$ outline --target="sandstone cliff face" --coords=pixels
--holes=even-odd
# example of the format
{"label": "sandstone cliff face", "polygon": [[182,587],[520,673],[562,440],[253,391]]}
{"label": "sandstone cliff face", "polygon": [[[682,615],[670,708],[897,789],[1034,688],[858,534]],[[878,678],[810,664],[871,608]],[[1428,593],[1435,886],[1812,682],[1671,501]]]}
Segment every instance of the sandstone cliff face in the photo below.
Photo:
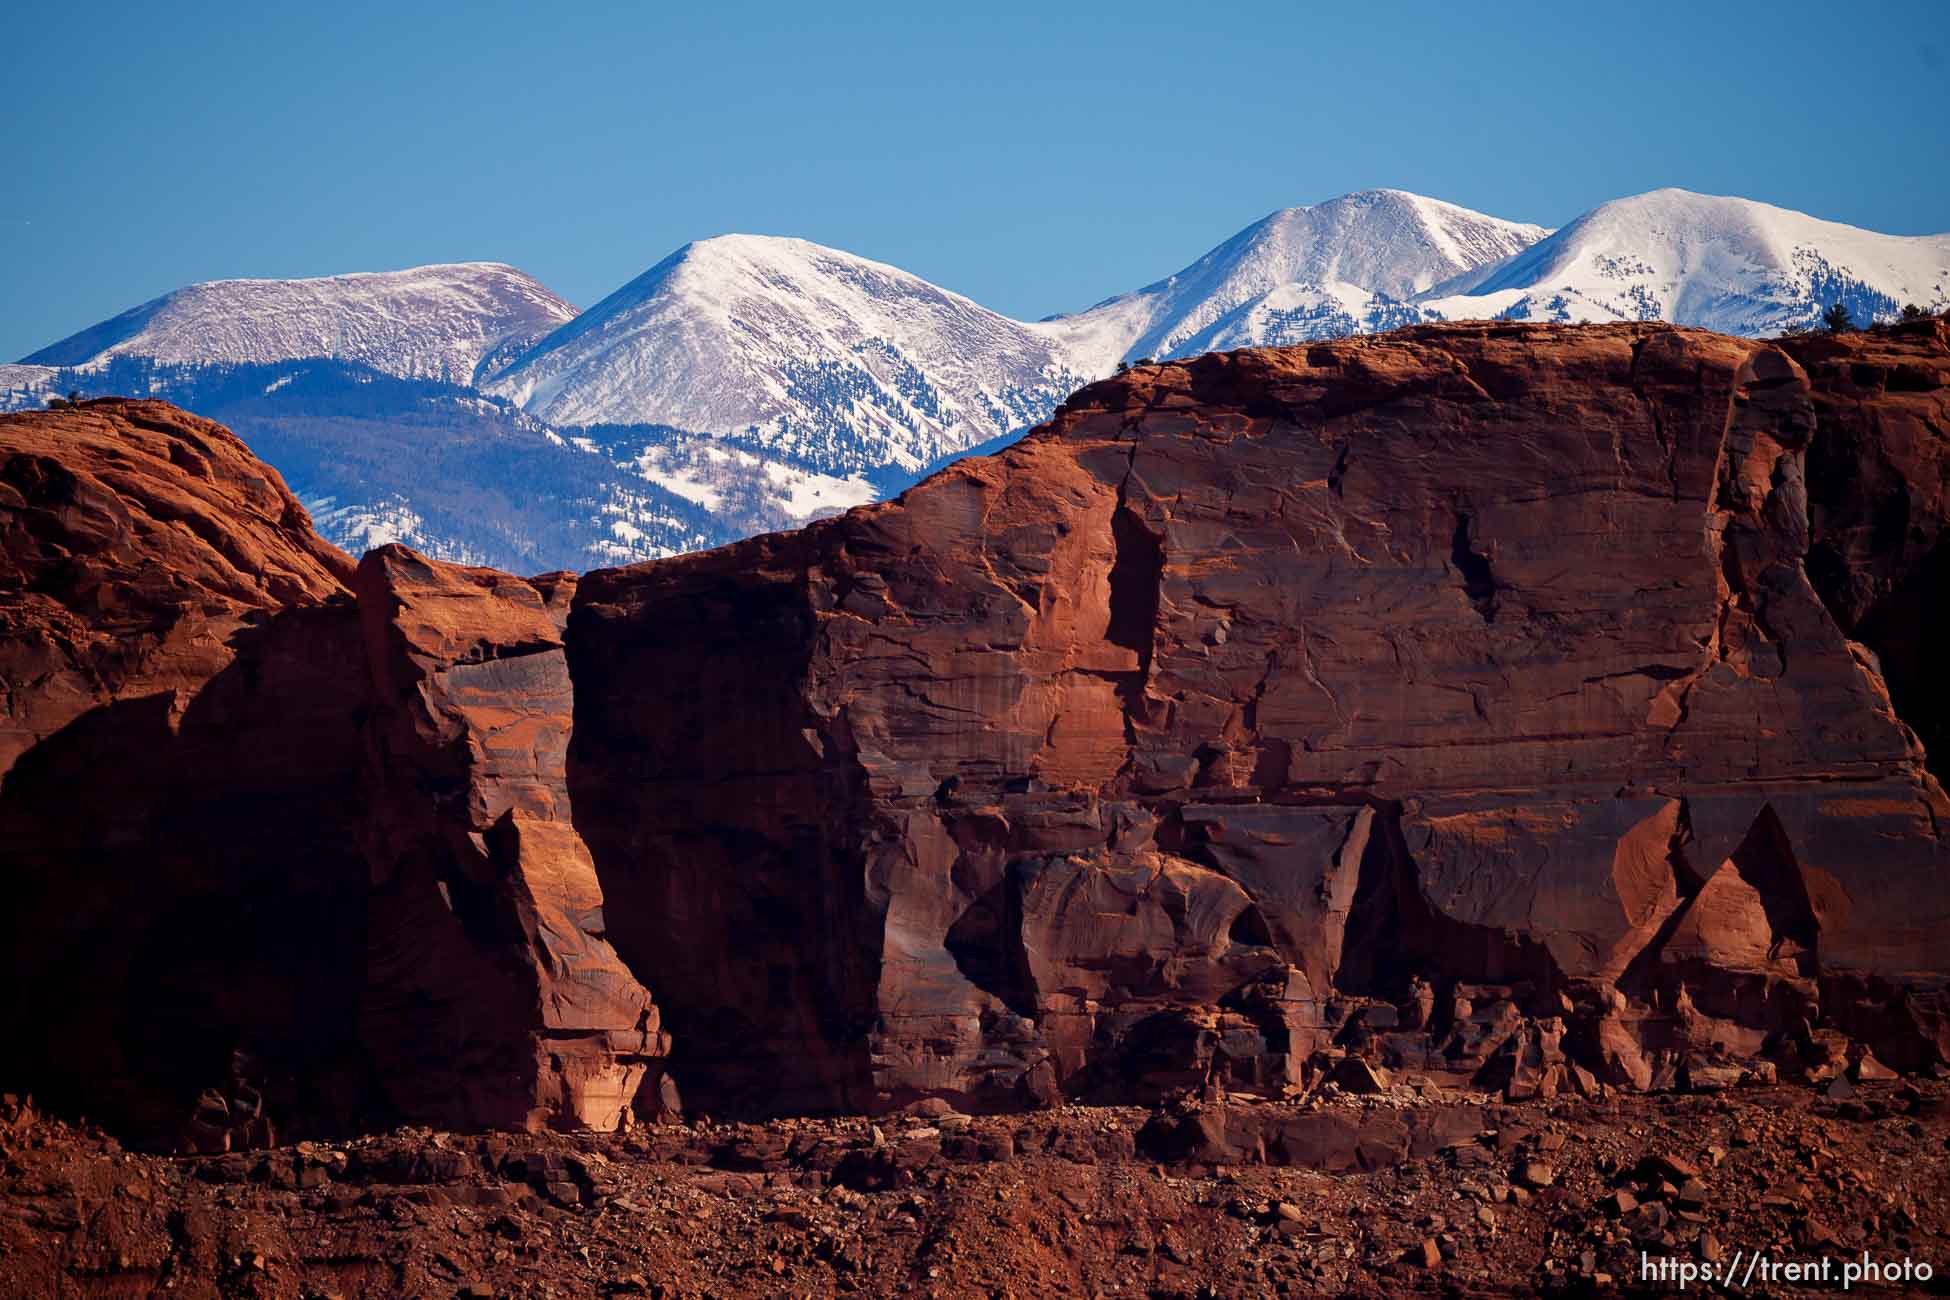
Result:
{"label": "sandstone cliff face", "polygon": [[315,537],[297,500],[230,432],[159,403],[92,403],[76,411],[0,419],[0,674],[6,688],[0,739],[0,850],[7,890],[0,944],[8,988],[0,1034],[27,1087],[145,1136],[179,1133],[202,1089],[219,1090],[199,1119],[209,1129],[251,1131],[269,1101],[280,1112],[343,1113],[359,1098],[355,1020],[366,894],[356,835],[359,784],[357,632],[345,587],[351,561]]}
{"label": "sandstone cliff face", "polygon": [[230,432],[159,403],[107,401],[0,421],[0,855],[8,902],[0,928],[0,970],[15,993],[0,1014],[8,1081],[144,1140],[214,1147],[270,1141],[278,1127],[321,1130],[401,1116],[443,1123],[613,1125],[662,1042],[650,1000],[600,940],[600,889],[567,817],[560,761],[569,710],[557,626],[569,588],[558,580],[487,579],[390,551],[373,555],[355,579],[352,561],[315,537],[300,503]]}
{"label": "sandstone cliff face", "polygon": [[352,562],[312,533],[307,515],[279,478],[226,429],[159,403],[97,403],[58,416],[8,419],[0,481],[5,533],[0,555],[0,601],[9,709],[0,732],[0,773],[10,769],[19,755],[111,696],[173,690],[210,679],[235,659],[224,636],[269,610],[316,607],[342,595]]}
{"label": "sandstone cliff face", "polygon": [[1806,336],[1782,341],[1811,378],[1818,428],[1807,458],[1812,530],[1808,571],[1844,632],[1874,649],[1899,711],[1922,738],[1940,779],[1950,758],[1950,697],[1931,651],[1944,644],[1950,584],[1950,551],[1944,543],[1950,516],[1950,323],[1940,320],[1842,338]]}
{"label": "sandstone cliff face", "polygon": [[1049,426],[1000,456],[958,464],[893,503],[712,553],[589,575],[520,579],[381,548],[357,566],[317,540],[283,484],[224,430],[156,403],[107,402],[0,422],[0,868],[9,894],[0,970],[21,990],[0,1018],[18,1086],[137,1135],[213,1147],[403,1118],[451,1127],[612,1127],[677,1104],[667,1065],[711,1111],[878,1109],[929,1096],[998,1109],[1075,1096],[1145,1102],[1190,1086],[1276,1093],[1328,1079],[1359,1090],[1397,1066],[1525,1096],[1566,1087],[1720,1087],[1743,1062],[1819,1078],[1862,1050],[1910,1070],[1950,1058],[1950,897],[1937,781],[1950,715],[1931,659],[1942,633],[1950,327],[1934,322],[1865,336],[1755,342],[1663,327],[1451,326],[1142,369],[1081,392]]}
{"label": "sandstone cliff face", "polygon": [[573,699],[559,633],[574,579],[525,581],[492,571],[437,564],[395,544],[367,553],[355,578],[377,705],[370,728],[368,851],[373,887],[363,1034],[393,1097],[407,1113],[443,1124],[481,1128],[617,1128],[645,1076],[670,1050],[651,999],[603,938],[602,892],[588,851],[572,823],[563,767]]}
{"label": "sandstone cliff face", "polygon": [[[1917,578],[1927,546],[1810,506],[1810,447],[1828,427],[1854,430],[1858,504],[1937,464],[1947,426],[1944,331],[1781,346],[1655,326],[1558,329],[1490,323],[1150,366],[1083,391],[1046,428],[998,457],[959,464],[888,505],[706,554],[585,577],[566,638],[576,696],[569,784],[606,888],[617,950],[663,997],[692,1083],[733,1105],[875,1107],[936,1093],[981,1106],[1067,1093],[1143,1095],[1215,1076],[1233,1088],[1284,1088],[1321,1047],[1527,1089],[1574,1081],[1662,1087],[1791,1038],[1805,1050],[1823,1017],[1874,1035],[1878,1052],[1909,1066],[1942,1056],[1950,903],[1939,831],[1946,805],[1868,647],[1847,637]],[[1838,621],[1809,577],[1816,528],[1829,592],[1855,600]]]}

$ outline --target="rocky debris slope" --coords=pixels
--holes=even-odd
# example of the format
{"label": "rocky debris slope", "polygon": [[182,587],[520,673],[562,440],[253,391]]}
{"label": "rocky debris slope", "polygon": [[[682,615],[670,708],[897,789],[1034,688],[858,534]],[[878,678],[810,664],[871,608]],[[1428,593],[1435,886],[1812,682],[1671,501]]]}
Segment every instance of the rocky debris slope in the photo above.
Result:
{"label": "rocky debris slope", "polygon": [[[1079,393],[1046,428],[999,456],[955,465],[890,504],[714,552],[585,577],[566,636],[577,701],[569,784],[606,888],[616,949],[663,997],[693,1082],[721,1106],[884,1108],[927,1094],[986,1109],[1060,1097],[1148,1098],[1207,1079],[1274,1096],[1343,1069],[1416,1071],[1525,1094],[1723,1085],[1752,1072],[1832,1068],[1853,1054],[1914,1070],[1946,1056],[1944,802],[1912,725],[1894,708],[1874,651],[1848,637],[1823,597],[1913,569],[1910,534],[1851,533],[1807,468],[1824,427],[1853,429],[1862,494],[1929,466],[1950,420],[1943,324],[1869,338],[1778,345],[1665,327],[1446,326],[1140,369]],[[1818,589],[1808,559],[1818,534],[1830,567]]]}
{"label": "rocky debris slope", "polygon": [[[472,1136],[425,1130],[185,1160],[132,1156],[103,1135],[46,1120],[9,1097],[0,1121],[0,1296],[148,1293],[271,1297],[645,1295],[1332,1296],[1605,1294],[1641,1282],[1644,1257],[1724,1270],[1757,1250],[1776,1262],[1868,1260],[1911,1271],[1894,1285],[1851,1285],[1851,1294],[1939,1294],[1950,1240],[1950,1110],[1942,1081],[1864,1083],[1844,1099],[1786,1087],[1718,1096],[1633,1096],[1508,1106],[1442,1094],[1199,1104],[1189,1112],[1066,1107],[1033,1116],[969,1117],[938,1105],[883,1118],[642,1127],[628,1134]],[[1431,1134],[1424,1140],[1364,1141],[1356,1151],[1274,1145],[1270,1164],[1229,1146],[1161,1146],[1157,1135],[1190,1117],[1209,1127]],[[1833,1282],[1752,1287],[1771,1295],[1836,1294]],[[1916,1263],[1938,1272],[1922,1286]]]}
{"label": "rocky debris slope", "polygon": [[[663,1043],[650,999],[601,942],[600,890],[566,816],[560,752],[569,714],[556,627],[566,585],[496,577],[461,618],[469,572],[380,552],[361,570],[314,535],[300,503],[229,431],[159,403],[108,401],[0,421],[0,858],[9,900],[0,924],[0,971],[18,995],[5,1000],[0,1033],[18,1082],[138,1140],[216,1150],[271,1141],[280,1125],[325,1132],[397,1113],[480,1123],[613,1123]],[[503,1051],[491,1071],[459,1042]]]}

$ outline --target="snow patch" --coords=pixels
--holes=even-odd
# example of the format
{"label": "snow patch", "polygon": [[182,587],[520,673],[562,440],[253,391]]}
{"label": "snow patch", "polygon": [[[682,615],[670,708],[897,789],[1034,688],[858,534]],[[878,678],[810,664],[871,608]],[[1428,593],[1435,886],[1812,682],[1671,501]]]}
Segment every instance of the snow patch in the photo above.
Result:
{"label": "snow patch", "polygon": [[478,552],[428,531],[424,518],[400,494],[391,494],[373,501],[342,503],[332,495],[304,501],[317,533],[355,556],[388,544],[403,544],[435,559],[462,564],[483,564],[486,559]]}
{"label": "snow patch", "polygon": [[774,499],[782,510],[793,519],[803,521],[819,516],[836,513],[874,501],[878,494],[873,484],[860,477],[840,478],[806,471],[775,463],[767,463],[762,470],[775,491]]}

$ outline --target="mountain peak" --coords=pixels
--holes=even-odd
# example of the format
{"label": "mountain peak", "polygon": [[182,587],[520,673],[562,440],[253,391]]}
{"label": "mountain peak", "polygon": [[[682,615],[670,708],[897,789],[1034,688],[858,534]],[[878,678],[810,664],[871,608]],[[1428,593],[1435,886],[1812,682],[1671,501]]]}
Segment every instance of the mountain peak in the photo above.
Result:
{"label": "mountain peak", "polygon": [[1422,306],[1445,317],[1502,315],[1559,321],[1664,320],[1744,335],[1769,334],[1814,323],[1825,306],[1841,301],[1859,321],[1891,315],[1907,302],[1937,308],[1950,301],[1950,235],[1900,236],[1880,234],[1750,199],[1665,188],[1602,203],[1514,258],[1446,284]]}
{"label": "mountain peak", "polygon": [[891,465],[912,471],[933,459],[1029,426],[1089,375],[1075,372],[1056,340],[889,264],[797,238],[732,233],[686,244],[531,350],[489,382],[489,388],[548,420],[568,425],[657,424],[733,438],[833,474]]}
{"label": "mountain peak", "polygon": [[512,347],[523,346],[574,317],[574,307],[516,268],[497,262],[466,262],[296,279],[243,278],[198,282],[179,288],[32,354],[24,363],[87,368],[127,355],[169,364],[257,364],[316,357],[355,361],[392,375],[469,383],[483,360]]}
{"label": "mountain peak", "polygon": [[662,284],[674,277],[688,276],[693,287],[710,288],[718,277],[729,277],[734,284],[756,274],[778,289],[815,285],[826,279],[876,283],[902,291],[967,300],[896,266],[844,250],[796,237],[742,233],[729,233],[689,242],[633,283],[640,285]]}
{"label": "mountain peak", "polygon": [[[1398,303],[1451,278],[1507,258],[1551,233],[1542,227],[1508,221],[1398,189],[1372,189],[1270,213],[1174,275],[1081,313],[1047,322],[1085,355],[1104,364],[1138,355],[1175,356],[1216,346],[1230,318],[1259,309],[1281,318],[1319,306],[1328,316],[1302,331],[1344,333],[1373,324],[1377,298]],[[1309,298],[1306,308],[1295,304],[1296,295]]]}

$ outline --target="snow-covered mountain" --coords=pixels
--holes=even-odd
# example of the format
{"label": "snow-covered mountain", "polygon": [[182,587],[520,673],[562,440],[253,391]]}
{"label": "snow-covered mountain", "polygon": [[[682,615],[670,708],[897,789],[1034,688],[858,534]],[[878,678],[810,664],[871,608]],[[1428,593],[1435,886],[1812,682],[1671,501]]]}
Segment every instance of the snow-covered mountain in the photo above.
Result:
{"label": "snow-covered mountain", "polygon": [[1120,359],[1341,334],[1424,319],[1405,300],[1439,282],[1511,255],[1548,232],[1402,192],[1383,189],[1271,214],[1176,275],[1080,314],[1030,323],[1011,320],[899,269],[801,240],[729,235],[686,246],[522,355],[483,385],[546,420],[565,425],[659,424],[730,439],[772,461],[841,475],[887,469],[908,470],[1039,422],[1079,383],[1107,374]]}
{"label": "snow-covered mountain", "polygon": [[[710,546],[793,521],[779,516],[748,517],[731,498],[717,511],[661,486],[587,438],[565,436],[511,404],[470,387],[387,375],[360,363],[316,358],[256,364],[165,364],[124,355],[91,370],[46,370],[44,392],[158,396],[228,426],[279,472],[310,509],[318,532],[355,555],[390,541],[402,541],[434,557],[528,573],[623,564]],[[10,368],[39,377],[41,367]]]}
{"label": "snow-covered mountain", "polygon": [[1754,202],[1664,190],[1604,204],[1553,233],[1397,190],[1374,190],[1268,215],[1168,278],[1074,314],[1018,322],[891,266],[796,239],[732,235],[689,244],[581,315],[532,279],[506,266],[479,263],[300,281],[230,281],[188,286],[0,369],[0,410],[35,406],[72,389],[165,397],[237,427],[310,502],[325,533],[352,550],[397,537],[436,554],[522,570],[630,562],[792,525],[889,494],[957,453],[998,446],[1047,417],[1070,391],[1128,361],[1343,336],[1427,321],[1501,317],[1555,320],[1663,319],[1755,336],[1808,325],[1837,300],[1864,324],[1908,305],[1950,308],[1950,236],[1890,237]]}
{"label": "snow-covered mountain", "polygon": [[16,364],[0,364],[0,412],[28,409],[38,409],[46,404],[48,398],[61,395],[55,385],[62,373],[58,368],[38,365]]}
{"label": "snow-covered mountain", "polygon": [[1462,276],[1422,296],[1416,305],[1435,317],[1451,319],[1494,317],[1563,321],[1664,320],[1742,335],[1767,335],[1815,324],[1826,307],[1841,301],[1861,324],[1896,313],[1905,303],[1935,309],[1950,305],[1950,235],[1908,237],[1879,234],[1746,199],[1701,195],[1678,189],[1665,189],[1601,205],[1511,259]]}
{"label": "snow-covered mountain", "polygon": [[1096,373],[1137,357],[1169,358],[1237,347],[1275,345],[1395,327],[1428,318],[1408,301],[1445,280],[1504,261],[1551,233],[1543,227],[1512,222],[1404,191],[1383,188],[1275,212],[1238,233],[1174,275],[1079,313],[1042,322]]}
{"label": "snow-covered mountain", "polygon": [[496,263],[463,263],[389,272],[290,280],[225,280],[193,284],[159,297],[32,354],[23,363],[85,369],[125,356],[168,364],[260,364],[321,357],[358,363],[397,377],[469,384],[485,358],[492,365],[575,317],[575,308],[514,267]]}
{"label": "snow-covered mountain", "polygon": [[555,424],[656,424],[738,439],[782,461],[840,474],[894,465],[906,469],[1035,423],[1087,378],[1049,333],[1009,319],[894,267],[798,239],[734,235],[689,244],[539,343],[483,385]]}

